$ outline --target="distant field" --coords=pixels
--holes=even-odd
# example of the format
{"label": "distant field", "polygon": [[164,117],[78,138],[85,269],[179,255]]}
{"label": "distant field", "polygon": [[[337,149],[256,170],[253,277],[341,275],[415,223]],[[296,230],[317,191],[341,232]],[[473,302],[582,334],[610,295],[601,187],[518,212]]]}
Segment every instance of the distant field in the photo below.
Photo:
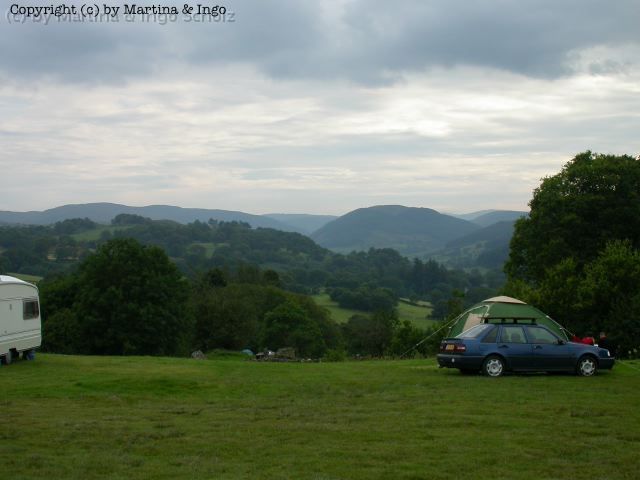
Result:
{"label": "distant field", "polygon": [[331,300],[328,294],[320,294],[316,295],[311,296],[317,304],[326,308],[330,311],[333,320],[338,323],[346,323],[350,317],[356,314],[367,314],[367,312],[357,310],[342,308],[335,302]]}
{"label": "distant field", "polygon": [[[408,320],[417,327],[426,328],[435,322],[428,318],[431,313],[431,308],[423,306],[410,305],[402,301],[398,303],[398,310],[400,321]],[[368,314],[368,312],[350,309],[346,309],[339,306],[336,302],[332,301],[328,294],[312,295],[317,304],[326,307],[331,313],[332,318],[338,323],[346,323],[351,316],[355,314]]]}
{"label": "distant field", "polygon": [[521,375],[492,379],[436,369],[434,360],[348,362],[344,363],[258,363],[239,360],[197,361],[192,359],[87,357],[39,355],[35,362],[19,362],[0,369],[0,470],[10,479],[249,479],[440,479],[462,478],[499,480],[554,479],[637,479],[640,466],[640,410],[637,405],[640,375],[640,363],[621,366],[591,379],[560,375]]}
{"label": "distant field", "polygon": [[7,273],[7,275],[17,278],[18,278],[27,282],[36,283],[40,281],[43,277],[39,276],[26,274],[18,273]]}
{"label": "distant field", "polygon": [[91,230],[71,235],[71,237],[78,241],[95,241],[100,239],[103,232],[108,231],[112,234],[116,231],[125,230],[132,227],[128,225],[120,225],[116,226],[110,225],[99,225],[99,226]]}
{"label": "distant field", "polygon": [[211,258],[216,248],[220,246],[218,243],[218,245],[212,242],[194,242],[190,245],[195,246],[199,246],[204,248],[205,250],[205,255],[207,258]]}

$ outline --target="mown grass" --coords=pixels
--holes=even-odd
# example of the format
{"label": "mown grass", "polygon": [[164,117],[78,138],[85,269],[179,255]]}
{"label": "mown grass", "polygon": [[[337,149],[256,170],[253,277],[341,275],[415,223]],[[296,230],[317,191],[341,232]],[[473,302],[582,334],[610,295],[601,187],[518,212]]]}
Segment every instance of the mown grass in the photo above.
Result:
{"label": "mown grass", "polygon": [[594,378],[543,375],[511,376],[498,379],[460,375],[456,371],[436,369],[434,360],[348,362],[344,363],[259,363],[244,361],[199,361],[188,359],[83,357],[39,355],[35,362],[20,362],[0,369],[3,394],[0,403],[0,471],[10,478],[147,479],[201,478],[232,479],[453,479],[637,479],[640,465],[640,410],[636,399],[640,384],[640,371],[621,365]]}
{"label": "mown grass", "polygon": [[[414,325],[420,328],[425,329],[435,322],[429,318],[432,309],[424,305],[412,305],[406,302],[400,301],[397,306],[398,313],[400,321],[408,320]],[[317,294],[312,296],[317,304],[328,309],[332,319],[338,323],[346,323],[350,317],[356,314],[369,315],[370,312],[344,308],[340,307],[337,302],[333,301],[328,294]]]}

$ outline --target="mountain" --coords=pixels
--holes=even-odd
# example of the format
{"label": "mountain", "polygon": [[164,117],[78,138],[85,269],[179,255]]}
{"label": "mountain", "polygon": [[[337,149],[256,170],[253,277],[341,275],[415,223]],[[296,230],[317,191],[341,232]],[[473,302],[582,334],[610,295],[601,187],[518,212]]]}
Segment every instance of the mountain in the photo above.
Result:
{"label": "mountain", "polygon": [[455,239],[447,243],[446,247],[434,255],[435,259],[455,268],[480,267],[500,269],[508,258],[510,241],[513,234],[515,220],[499,222],[477,230],[469,234]]}
{"label": "mountain", "polygon": [[464,214],[460,214],[446,213],[448,215],[457,218],[469,221],[473,221],[475,219],[480,216],[489,213],[497,211],[495,210],[480,210],[482,211],[478,211]]}
{"label": "mountain", "polygon": [[381,248],[394,248],[404,255],[417,256],[425,255],[442,248],[451,240],[468,234],[480,228],[475,224],[443,214],[428,208],[417,208],[393,205],[357,209],[330,222],[315,232],[311,236],[318,244],[336,251],[366,250],[372,247]]}
{"label": "mountain", "polygon": [[328,215],[295,214],[265,214],[264,216],[275,220],[291,227],[292,231],[308,235],[319,229],[331,221],[339,217],[336,216]]}
{"label": "mountain", "polygon": [[138,215],[156,220],[172,220],[184,224],[193,222],[197,220],[206,222],[210,219],[221,221],[235,221],[248,223],[254,228],[259,227],[272,228],[285,231],[294,231],[294,228],[273,218],[241,212],[221,210],[189,208],[161,205],[138,207],[109,203],[91,203],[83,204],[66,205],[42,211],[18,212],[0,211],[0,223],[17,224],[46,225],[73,218],[88,218],[98,223],[108,224],[117,215],[123,213]]}
{"label": "mountain", "polygon": [[490,226],[499,222],[514,222],[521,217],[528,216],[528,212],[522,211],[492,210],[479,215],[471,220],[474,223],[482,227]]}

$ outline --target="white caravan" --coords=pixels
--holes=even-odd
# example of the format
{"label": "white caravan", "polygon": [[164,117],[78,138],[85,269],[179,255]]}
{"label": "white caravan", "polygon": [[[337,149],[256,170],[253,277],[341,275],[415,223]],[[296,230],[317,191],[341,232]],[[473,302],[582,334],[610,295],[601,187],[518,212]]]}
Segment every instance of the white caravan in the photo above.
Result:
{"label": "white caravan", "polygon": [[0,361],[8,365],[22,353],[24,359],[34,359],[34,349],[41,345],[41,323],[38,290],[36,286],[14,277],[0,275]]}

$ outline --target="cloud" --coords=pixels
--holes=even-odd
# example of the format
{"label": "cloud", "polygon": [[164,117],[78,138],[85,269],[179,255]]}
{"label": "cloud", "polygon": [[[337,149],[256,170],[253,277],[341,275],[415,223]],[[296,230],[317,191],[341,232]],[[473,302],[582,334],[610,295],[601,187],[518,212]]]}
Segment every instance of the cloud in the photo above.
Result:
{"label": "cloud", "polygon": [[[115,201],[141,204],[160,203],[247,210],[253,212],[280,210],[340,213],[371,203],[405,203],[462,212],[466,205],[481,208],[524,208],[540,178],[556,171],[576,153],[587,149],[616,153],[637,153],[640,149],[636,133],[640,127],[640,68],[611,76],[582,75],[552,80],[466,66],[405,75],[403,82],[372,88],[354,87],[352,83],[272,79],[255,68],[233,66],[175,72],[128,82],[125,95],[120,85],[77,86],[43,82],[34,91],[9,84],[0,87],[0,100],[8,114],[0,119],[0,134],[6,141],[2,161],[9,207],[45,208],[58,204],[89,201]],[[39,193],[36,197],[21,195],[28,183]]]}
{"label": "cloud", "polygon": [[[576,67],[575,58],[585,51],[604,48],[624,49],[638,47],[637,22],[640,17],[640,4],[634,0],[619,0],[613,3],[594,0],[571,0],[563,2],[540,0],[523,3],[515,0],[477,1],[464,2],[409,0],[394,3],[380,0],[328,0],[324,2],[300,2],[296,0],[242,1],[228,2],[229,21],[193,23],[184,21],[182,16],[175,22],[129,22],[121,15],[118,22],[89,23],[83,22],[7,25],[0,30],[0,71],[10,78],[51,78],[74,83],[122,83],[131,79],[178,68],[247,64],[276,79],[322,79],[326,81],[347,80],[366,85],[381,85],[400,80],[406,73],[427,71],[437,67],[473,66],[497,69],[540,78],[555,78],[573,73]],[[606,72],[621,66],[605,59],[590,66],[593,72]]]}
{"label": "cloud", "polygon": [[640,47],[637,35],[638,2],[622,0],[606,5],[597,1],[453,2],[336,0],[321,2],[276,1],[230,2],[234,23],[94,23],[1,25],[0,32],[0,128],[3,208],[20,210],[91,201],[109,201],[137,204],[165,203],[256,212],[287,211],[336,214],[371,204],[398,203],[457,211],[497,208],[523,209],[542,176],[553,174],[576,153],[586,150],[620,154],[640,152],[637,133],[640,128]]}

